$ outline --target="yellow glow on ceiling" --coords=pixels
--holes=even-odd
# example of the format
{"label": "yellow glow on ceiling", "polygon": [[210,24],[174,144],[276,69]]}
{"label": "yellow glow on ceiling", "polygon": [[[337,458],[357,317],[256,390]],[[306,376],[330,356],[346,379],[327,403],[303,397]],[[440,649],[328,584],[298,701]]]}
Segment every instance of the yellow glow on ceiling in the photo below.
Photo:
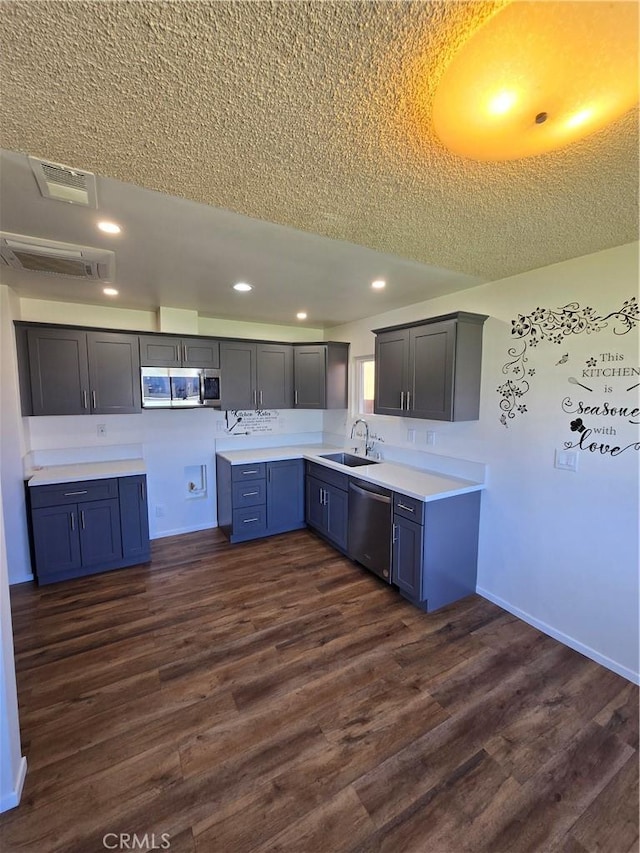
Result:
{"label": "yellow glow on ceiling", "polygon": [[568,2],[524,2],[517,0],[501,10],[475,32],[463,46],[443,74],[433,102],[433,121],[435,132],[444,145],[457,154],[477,160],[506,160],[527,157],[564,147],[606,126],[632,108],[638,102],[638,5],[633,2],[591,2],[587,0]]}

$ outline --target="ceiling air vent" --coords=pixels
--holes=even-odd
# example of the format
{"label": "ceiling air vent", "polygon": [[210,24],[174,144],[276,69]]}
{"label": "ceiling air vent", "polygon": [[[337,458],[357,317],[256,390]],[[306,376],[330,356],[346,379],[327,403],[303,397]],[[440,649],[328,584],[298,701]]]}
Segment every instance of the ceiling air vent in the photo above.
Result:
{"label": "ceiling air vent", "polygon": [[93,173],[59,164],[45,161],[29,156],[29,161],[42,195],[50,199],[97,208],[96,180]]}
{"label": "ceiling air vent", "polygon": [[4,263],[15,269],[49,275],[70,277],[83,280],[112,281],[115,273],[115,254],[111,251],[87,247],[4,232],[0,232],[0,257]]}

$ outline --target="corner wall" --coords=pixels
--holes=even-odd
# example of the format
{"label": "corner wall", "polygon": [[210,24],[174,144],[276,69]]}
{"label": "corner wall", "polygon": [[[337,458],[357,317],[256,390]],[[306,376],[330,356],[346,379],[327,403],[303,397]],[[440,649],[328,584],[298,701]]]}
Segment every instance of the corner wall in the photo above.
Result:
{"label": "corner wall", "polygon": [[[490,315],[484,327],[480,421],[457,424],[367,415],[371,428],[417,461],[428,452],[488,463],[488,486],[482,498],[478,592],[546,632],[632,680],[638,682],[638,587],[639,449],[638,417],[607,414],[611,409],[639,407],[638,325],[628,330],[620,314],[597,325],[592,318],[617,311],[638,293],[638,243],[634,243],[586,256],[328,330],[327,338],[351,341],[351,357],[374,354],[373,329],[462,310]],[[576,302],[574,314],[547,316],[554,339],[532,344],[535,309],[558,309]],[[579,465],[576,472],[554,468],[556,451],[564,451],[569,443]],[[344,415],[325,414],[325,432],[344,434]],[[427,431],[435,432],[435,446],[426,445]],[[415,429],[415,442],[408,441],[408,429]],[[605,446],[622,448],[620,452],[605,452]],[[544,327],[537,325],[537,339]]]}

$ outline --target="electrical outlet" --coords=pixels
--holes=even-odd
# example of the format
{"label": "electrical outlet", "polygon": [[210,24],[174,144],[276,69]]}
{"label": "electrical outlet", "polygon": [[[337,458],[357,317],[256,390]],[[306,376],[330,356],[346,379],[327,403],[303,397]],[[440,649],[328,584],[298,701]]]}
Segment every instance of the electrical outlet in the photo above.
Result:
{"label": "electrical outlet", "polygon": [[157,518],[161,518],[164,517],[165,513],[165,509],[163,505],[156,505],[155,508],[155,514]]}
{"label": "electrical outlet", "polygon": [[410,444],[415,442],[416,434],[416,430],[412,428],[411,428],[407,430],[407,440]]}
{"label": "electrical outlet", "polygon": [[435,445],[436,441],[436,435],[435,431],[429,430],[426,433],[426,444],[429,445]]}
{"label": "electrical outlet", "polygon": [[97,427],[97,433],[98,437],[105,437],[107,433],[107,431],[106,424],[98,424]]}

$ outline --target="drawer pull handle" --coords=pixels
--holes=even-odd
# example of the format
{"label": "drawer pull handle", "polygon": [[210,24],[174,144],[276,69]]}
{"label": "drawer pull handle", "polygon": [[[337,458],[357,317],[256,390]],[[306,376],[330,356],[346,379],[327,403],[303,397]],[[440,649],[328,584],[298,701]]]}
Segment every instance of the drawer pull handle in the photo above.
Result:
{"label": "drawer pull handle", "polygon": [[400,509],[413,513],[415,512],[415,508],[409,507],[401,503],[398,503],[397,506]]}
{"label": "drawer pull handle", "polygon": [[259,521],[260,520],[256,517],[251,518],[245,519],[244,518],[243,523],[251,523]]}
{"label": "drawer pull handle", "polygon": [[246,470],[242,471],[243,476],[244,475],[251,474],[256,474],[259,472],[255,469],[251,470]]}
{"label": "drawer pull handle", "polygon": [[251,491],[253,492],[243,493],[242,495],[243,497],[250,496],[258,495],[258,491]]}
{"label": "drawer pull handle", "polygon": [[89,490],[78,490],[80,491],[76,491],[66,492],[65,491],[64,496],[74,496],[78,495],[87,494]]}

